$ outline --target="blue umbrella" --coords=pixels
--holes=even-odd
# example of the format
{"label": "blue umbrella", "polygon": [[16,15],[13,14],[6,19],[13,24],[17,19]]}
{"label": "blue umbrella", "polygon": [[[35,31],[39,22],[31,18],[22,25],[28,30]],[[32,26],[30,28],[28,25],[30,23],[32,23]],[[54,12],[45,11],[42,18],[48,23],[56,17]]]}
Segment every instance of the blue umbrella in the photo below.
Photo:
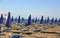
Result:
{"label": "blue umbrella", "polygon": [[18,18],[18,23],[20,23],[20,15]]}
{"label": "blue umbrella", "polygon": [[10,12],[8,12],[8,17],[6,23],[6,27],[8,27],[8,29],[11,25],[11,23]]}
{"label": "blue umbrella", "polygon": [[31,14],[28,19],[28,25],[31,25]]}
{"label": "blue umbrella", "polygon": [[3,15],[4,14],[1,14],[0,23],[1,24],[2,24],[4,20]]}
{"label": "blue umbrella", "polygon": [[43,24],[43,17],[42,15],[40,22],[40,24]]}

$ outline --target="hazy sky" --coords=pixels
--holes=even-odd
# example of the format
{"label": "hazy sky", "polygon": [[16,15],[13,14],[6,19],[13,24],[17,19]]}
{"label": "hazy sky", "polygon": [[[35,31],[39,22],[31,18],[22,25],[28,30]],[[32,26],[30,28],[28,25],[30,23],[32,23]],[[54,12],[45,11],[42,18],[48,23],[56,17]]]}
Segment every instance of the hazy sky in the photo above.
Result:
{"label": "hazy sky", "polygon": [[60,16],[60,0],[0,0],[0,14],[3,13],[8,13],[10,10],[11,14],[12,15],[16,17],[19,15],[22,17],[26,17],[26,19],[29,15],[30,13],[32,16],[33,17],[39,17],[39,18],[43,15],[45,17],[50,16],[51,17],[55,17],[59,18]]}

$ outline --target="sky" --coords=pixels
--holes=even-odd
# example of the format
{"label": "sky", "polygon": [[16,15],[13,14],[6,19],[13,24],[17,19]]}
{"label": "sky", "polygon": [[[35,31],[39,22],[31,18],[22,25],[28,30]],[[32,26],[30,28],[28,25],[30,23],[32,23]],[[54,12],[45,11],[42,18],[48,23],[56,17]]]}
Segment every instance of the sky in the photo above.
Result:
{"label": "sky", "polygon": [[0,0],[0,16],[2,14],[6,14],[10,11],[11,12],[11,16],[18,17],[20,14],[21,17],[28,18],[28,17],[31,13],[32,17],[36,18],[34,17],[36,17],[40,18],[41,16],[48,17],[49,15],[50,18],[55,17],[60,18],[60,0]]}

